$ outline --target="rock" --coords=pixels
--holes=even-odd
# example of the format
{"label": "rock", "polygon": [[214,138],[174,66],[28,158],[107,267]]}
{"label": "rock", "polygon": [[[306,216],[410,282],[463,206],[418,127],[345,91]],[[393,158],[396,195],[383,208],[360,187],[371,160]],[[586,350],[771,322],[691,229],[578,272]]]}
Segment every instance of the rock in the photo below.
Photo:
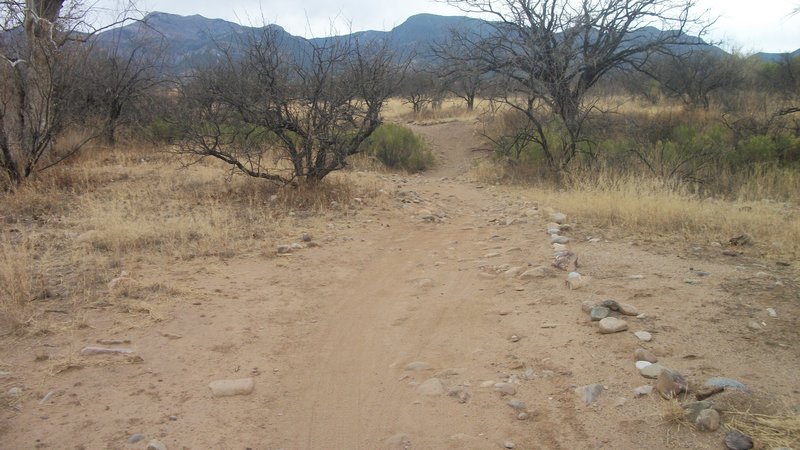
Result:
{"label": "rock", "polygon": [[684,414],[686,418],[690,423],[694,423],[701,412],[712,407],[712,403],[708,401],[700,401],[696,402],[692,402],[685,404],[682,406]]}
{"label": "rock", "polygon": [[657,363],[658,359],[655,354],[645,349],[641,348],[637,348],[634,352],[634,361],[646,361],[652,363]]}
{"label": "rock", "polygon": [[562,224],[567,221],[567,216],[562,213],[557,212],[550,214],[550,220],[558,224]]}
{"label": "rock", "polygon": [[748,328],[749,328],[753,330],[761,330],[763,327],[764,326],[760,323],[754,320],[750,320],[748,323]]}
{"label": "rock", "polygon": [[558,227],[554,228],[548,228],[547,230],[547,234],[552,235],[557,235],[561,232],[560,228],[556,228]]}
{"label": "rock", "polygon": [[519,279],[526,280],[541,278],[544,278],[550,276],[550,271],[548,268],[541,266],[537,266],[526,271],[519,275]]}
{"label": "rock", "polygon": [[483,382],[480,385],[481,388],[487,388],[491,387],[496,383],[492,380],[487,380]]}
{"label": "rock", "polygon": [[136,443],[141,441],[145,439],[145,436],[137,433],[130,436],[127,440],[128,443]]}
{"label": "rock", "polygon": [[292,249],[291,245],[278,245],[276,249],[276,252],[283,255],[292,253]]}
{"label": "rock", "polygon": [[420,361],[415,361],[410,363],[405,366],[404,370],[409,371],[419,371],[428,370],[432,369],[432,367],[429,363]]}
{"label": "rock", "polygon": [[619,304],[618,302],[614,300],[609,299],[601,302],[600,306],[606,307],[607,308],[612,311],[618,311],[619,309]]}
{"label": "rock", "polygon": [[636,361],[635,364],[635,368],[636,366],[637,370],[640,370],[652,364],[653,363],[651,363],[647,361]]}
{"label": "rock", "polygon": [[306,247],[302,244],[298,243],[291,243],[290,246],[292,250],[298,250],[303,249]]}
{"label": "rock", "polygon": [[550,243],[566,244],[570,242],[570,238],[565,236],[555,235],[551,235]]}
{"label": "rock", "polygon": [[631,316],[638,316],[640,313],[636,307],[632,305],[625,303],[620,303],[619,306],[619,312],[624,315]]}
{"label": "rock", "polygon": [[642,280],[645,278],[644,276],[639,274],[634,274],[636,275],[631,275],[627,277],[628,280],[635,281]]}
{"label": "rock", "polygon": [[514,443],[510,441],[505,441],[503,445],[504,445],[504,448],[509,449],[513,449],[516,447]]}
{"label": "rock", "polygon": [[514,343],[519,342],[520,338],[520,337],[516,335],[513,335],[509,338],[510,342]]}
{"label": "rock", "polygon": [[448,390],[447,395],[458,399],[459,403],[465,403],[472,397],[466,388],[462,386],[454,386]]}
{"label": "rock", "polygon": [[628,329],[628,324],[623,320],[611,317],[607,317],[599,321],[599,327],[600,333],[605,334],[609,334],[624,331]]}
{"label": "rock", "polygon": [[253,378],[244,378],[242,379],[235,379],[219,380],[213,381],[208,385],[211,390],[214,397],[224,397],[240,395],[248,395],[254,391],[254,382]]}
{"label": "rock", "polygon": [[638,331],[633,334],[638,338],[638,339],[645,342],[650,342],[652,339],[652,334],[646,331]]}
{"label": "rock", "polygon": [[704,387],[720,387],[726,389],[735,389],[743,391],[749,391],[745,384],[733,379],[721,377],[713,377],[704,382]]}
{"label": "rock", "polygon": [[646,386],[640,386],[636,388],[633,389],[633,392],[636,397],[646,396],[651,394],[653,390],[653,387],[649,385],[644,385]]}
{"label": "rock", "polygon": [[149,440],[146,450],[167,450],[167,449],[166,445],[161,442],[157,440],[151,440],[150,442]]}
{"label": "rock", "polygon": [[596,306],[597,306],[595,302],[591,300],[584,300],[582,303],[582,308],[581,306],[582,311],[588,314]]}
{"label": "rock", "polygon": [[85,356],[105,354],[130,354],[134,352],[131,349],[123,348],[109,348],[101,347],[87,346],[80,350],[80,355]]}
{"label": "rock", "polygon": [[658,364],[651,364],[647,366],[640,369],[640,374],[646,378],[657,379],[662,371],[664,370],[664,367]]}
{"label": "rock", "polygon": [[728,450],[749,450],[753,448],[753,439],[737,431],[733,430],[726,433],[724,437],[724,442]]}
{"label": "rock", "polygon": [[706,409],[701,411],[697,418],[695,422],[696,427],[698,431],[707,431],[712,432],[718,430],[720,426],[720,415],[716,410],[712,409]]}
{"label": "rock", "polygon": [[592,384],[577,388],[576,391],[581,398],[587,406],[592,404],[600,395],[604,389],[602,384]]}
{"label": "rock", "polygon": [[695,398],[698,400],[703,400],[719,393],[724,392],[724,387],[702,387],[697,389],[695,393]]}
{"label": "rock", "polygon": [[775,318],[779,316],[774,308],[767,308],[767,310],[766,310],[769,316],[770,317]]}
{"label": "rock", "polygon": [[312,237],[311,235],[307,233],[303,233],[301,239],[302,241],[307,243],[312,241]]}
{"label": "rock", "polygon": [[610,311],[608,308],[601,306],[596,306],[590,309],[590,317],[592,321],[599,321],[609,316]]}
{"label": "rock", "polygon": [[515,386],[510,383],[501,382],[494,384],[494,390],[503,394],[503,395],[507,395],[511,396],[515,395],[517,391]]}
{"label": "rock", "polygon": [[554,252],[554,254],[557,254],[563,252],[569,251],[569,247],[567,245],[556,243],[554,243],[550,245],[552,245]]}
{"label": "rock", "polygon": [[759,413],[771,414],[778,413],[777,408],[768,408],[765,410],[763,405],[756,405],[756,401],[752,395],[746,391],[733,389],[729,390],[725,390],[707,401],[712,402],[714,409],[722,413],[734,411],[747,411],[753,409],[755,405],[760,409]]}
{"label": "rock", "polygon": [[584,277],[577,272],[570,272],[565,283],[568,288],[572,290],[579,289],[587,285],[589,281],[589,277]]}
{"label": "rock", "polygon": [[557,268],[564,271],[575,271],[578,267],[578,258],[576,254],[570,251],[558,251],[554,256],[553,260],[552,265]]}
{"label": "rock", "polygon": [[437,378],[431,378],[421,383],[417,388],[417,394],[425,396],[439,396],[443,395],[445,391],[444,386],[441,380]]}
{"label": "rock", "polygon": [[514,398],[513,398],[506,404],[516,410],[525,410],[526,408],[526,404],[522,401],[518,399]]}
{"label": "rock", "polygon": [[411,441],[410,436],[404,433],[398,433],[386,439],[384,443],[387,448],[398,449],[407,449],[411,447]]}
{"label": "rock", "polygon": [[688,391],[688,384],[684,377],[679,373],[670,369],[663,369],[657,378],[656,389],[660,395],[666,399],[670,399],[675,398],[679,393]]}
{"label": "rock", "polygon": [[527,420],[529,418],[529,414],[526,412],[521,412],[517,415],[517,419],[521,421]]}

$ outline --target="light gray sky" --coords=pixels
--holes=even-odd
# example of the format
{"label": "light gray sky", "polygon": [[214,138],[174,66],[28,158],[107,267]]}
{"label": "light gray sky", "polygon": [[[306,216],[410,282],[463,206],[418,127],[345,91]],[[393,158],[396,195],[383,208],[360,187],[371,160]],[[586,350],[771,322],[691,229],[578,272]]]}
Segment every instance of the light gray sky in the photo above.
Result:
{"label": "light gray sky", "polygon": [[[199,0],[137,0],[138,7],[146,11],[158,11],[186,15],[198,14],[210,18],[220,18],[249,25],[260,25],[262,16],[267,22],[279,24],[292,34],[308,37],[330,36],[332,29],[340,34],[351,31],[372,30],[389,30],[405,21],[409,16],[420,13],[431,13],[445,15],[462,15],[460,11],[452,7],[429,0],[233,0],[221,1]],[[790,17],[792,10],[800,5],[800,0],[698,0],[699,10],[709,10],[711,15],[719,18],[707,38],[716,41],[722,41],[724,48],[750,53],[759,51],[776,52],[794,51],[800,47],[800,14]],[[112,6],[120,0],[99,0],[99,6]]]}

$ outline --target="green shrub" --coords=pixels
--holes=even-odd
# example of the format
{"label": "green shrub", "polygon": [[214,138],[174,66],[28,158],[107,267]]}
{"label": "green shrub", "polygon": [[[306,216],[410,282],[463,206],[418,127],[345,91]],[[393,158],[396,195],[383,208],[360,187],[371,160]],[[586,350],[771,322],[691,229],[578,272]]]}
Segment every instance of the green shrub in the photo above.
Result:
{"label": "green shrub", "polygon": [[361,151],[375,157],[388,167],[402,169],[414,172],[424,171],[432,165],[434,160],[433,154],[424,141],[407,128],[394,124],[384,124],[379,127],[369,138],[362,143]]}

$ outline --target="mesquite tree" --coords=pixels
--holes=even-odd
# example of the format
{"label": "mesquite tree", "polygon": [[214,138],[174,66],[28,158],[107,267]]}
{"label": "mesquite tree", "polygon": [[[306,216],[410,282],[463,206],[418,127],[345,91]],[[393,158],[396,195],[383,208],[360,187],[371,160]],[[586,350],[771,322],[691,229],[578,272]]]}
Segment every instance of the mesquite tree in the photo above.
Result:
{"label": "mesquite tree", "polygon": [[493,19],[494,32],[483,36],[456,33],[455,38],[472,48],[471,54],[504,85],[497,98],[526,119],[517,133],[506,141],[517,145],[531,143],[539,147],[549,167],[556,171],[564,170],[579,152],[584,123],[593,106],[587,99],[587,92],[600,80],[616,69],[637,69],[654,54],[668,52],[676,45],[697,45],[702,41],[687,38],[686,31],[702,34],[704,27],[702,17],[694,16],[695,0],[442,0],[467,12],[478,13]]}
{"label": "mesquite tree", "polygon": [[90,138],[73,143],[58,155],[51,155],[59,135],[74,117],[71,110],[82,80],[79,74],[84,65],[86,52],[78,44],[100,30],[89,26],[84,19],[88,11],[79,0],[29,0],[25,1],[3,0],[0,4],[0,184],[11,189],[35,172],[61,161],[81,148]]}
{"label": "mesquite tree", "polygon": [[213,157],[228,163],[235,171],[281,184],[295,184],[298,180],[319,181],[331,172],[346,167],[346,157],[359,152],[361,143],[381,124],[381,110],[384,103],[396,90],[401,68],[385,44],[374,42],[364,44],[353,38],[334,38],[297,44],[275,27],[264,27],[248,37],[242,50],[219,48],[224,57],[218,64],[199,70],[181,89],[182,116],[179,120],[183,136],[178,147],[180,153],[198,158]]}

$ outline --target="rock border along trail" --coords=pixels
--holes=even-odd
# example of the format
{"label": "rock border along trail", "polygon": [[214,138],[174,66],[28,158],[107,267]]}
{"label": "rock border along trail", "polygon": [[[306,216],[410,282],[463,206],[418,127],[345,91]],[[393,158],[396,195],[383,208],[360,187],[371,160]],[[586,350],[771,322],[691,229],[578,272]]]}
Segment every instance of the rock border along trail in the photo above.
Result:
{"label": "rock border along trail", "polygon": [[[338,449],[412,448],[417,449],[562,449],[722,448],[722,431],[675,430],[662,422],[663,396],[678,395],[687,388],[685,377],[698,384],[715,375],[797,400],[793,368],[798,367],[798,355],[789,348],[769,345],[792,340],[779,318],[771,318],[767,332],[747,328],[748,319],[762,319],[757,310],[788,307],[750,298],[751,310],[731,309],[738,299],[719,287],[757,269],[650,253],[627,242],[608,242],[600,236],[586,236],[574,219],[513,191],[484,186],[464,179],[479,141],[466,121],[413,128],[429,140],[442,164],[427,176],[383,176],[394,194],[388,210],[365,206],[356,218],[330,225],[330,236],[319,246],[282,247],[282,257],[233,260],[216,268],[197,263],[171,268],[165,276],[189,289],[198,300],[173,306],[172,319],[148,329],[116,330],[140,361],[130,364],[124,355],[98,355],[105,363],[46,377],[29,376],[23,383],[33,394],[20,413],[8,417],[1,437],[14,448],[142,448],[154,438],[167,448]],[[115,326],[99,323],[71,337],[75,352]],[[14,372],[37,372],[28,347],[5,352],[3,359],[24,361]],[[698,265],[709,275],[696,285],[683,282]],[[713,413],[703,413],[703,427],[713,427]],[[38,395],[48,391],[57,393],[39,405]],[[655,362],[670,371],[654,371]]]}

